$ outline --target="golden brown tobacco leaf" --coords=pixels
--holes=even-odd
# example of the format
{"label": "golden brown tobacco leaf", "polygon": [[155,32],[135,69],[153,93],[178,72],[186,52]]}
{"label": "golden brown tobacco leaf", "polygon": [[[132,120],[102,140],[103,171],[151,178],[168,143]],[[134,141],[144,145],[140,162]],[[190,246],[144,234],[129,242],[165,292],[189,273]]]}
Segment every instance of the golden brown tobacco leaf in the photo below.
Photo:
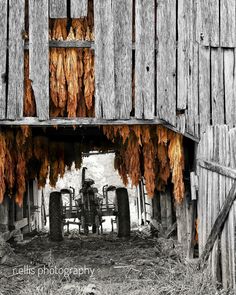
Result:
{"label": "golden brown tobacco leaf", "polygon": [[132,130],[133,130],[138,140],[139,145],[142,146],[142,142],[141,139],[142,135],[142,131],[140,125],[134,125],[133,127],[132,125]]}
{"label": "golden brown tobacco leaf", "polygon": [[147,144],[149,143],[151,139],[150,130],[150,126],[146,125],[142,125],[141,127],[142,137],[142,142],[143,144]]}
{"label": "golden brown tobacco leaf", "polygon": [[167,128],[164,127],[159,125],[159,126],[156,127],[156,130],[158,138],[158,144],[162,144],[162,143],[166,145],[167,145],[168,139],[168,132]]}
{"label": "golden brown tobacco leaf", "polygon": [[[66,53],[65,49],[61,48],[52,48],[50,51],[50,63],[49,67],[50,71],[50,95],[51,99],[50,104],[50,116],[52,117],[63,116],[65,111],[67,100],[67,92],[65,72],[65,61]],[[67,37],[67,29],[66,31],[67,20],[58,19],[54,21],[52,32],[52,39],[57,40],[65,40]]]}
{"label": "golden brown tobacco leaf", "polygon": [[141,178],[140,163],[140,149],[137,138],[136,137],[134,134],[131,134],[131,135],[128,139],[125,156],[126,168],[126,169],[128,172],[128,174],[132,182],[132,185],[137,186]]}
{"label": "golden brown tobacco leaf", "polygon": [[170,160],[170,166],[172,173],[172,182],[174,185],[174,196],[177,203],[181,203],[183,201],[185,188],[184,187],[183,177],[184,163],[183,142],[183,136],[179,134],[172,132],[171,132],[169,136],[170,140],[168,151],[168,155]]}
{"label": "golden brown tobacco leaf", "polygon": [[125,154],[126,152],[123,146],[115,153],[114,167],[116,171],[117,170],[125,186],[129,185],[128,184],[128,179],[126,167],[125,158]]}
{"label": "golden brown tobacco leaf", "polygon": [[168,180],[170,176],[170,169],[168,156],[168,152],[167,145],[160,143],[157,147],[158,168],[157,187],[157,189],[160,191],[164,191],[167,184]]}
{"label": "golden brown tobacco leaf", "polygon": [[92,110],[91,109],[93,106],[93,100],[95,88],[94,69],[94,53],[89,49],[85,49],[84,52],[84,91],[86,106],[88,110]]}
{"label": "golden brown tobacco leaf", "polygon": [[67,37],[67,19],[55,19],[53,25],[52,32],[51,36],[52,40],[65,40]]}
{"label": "golden brown tobacco leaf", "polygon": [[65,167],[64,152],[64,143],[62,142],[61,141],[58,145],[58,151],[57,149],[58,157],[58,166],[59,174],[61,178],[64,176],[65,172]]}
{"label": "golden brown tobacco leaf", "polygon": [[[67,107],[68,117],[76,117],[77,105],[77,98],[79,91],[78,83],[78,79],[79,75],[78,76],[77,55],[77,50],[75,49],[67,49],[66,51],[65,66],[65,74],[67,83],[68,91],[68,96]],[[75,36],[74,35],[72,27],[67,38],[67,40],[75,40]]]}
{"label": "golden brown tobacco leaf", "polygon": [[125,143],[128,138],[130,134],[130,127],[126,125],[122,125],[120,126],[119,126],[118,130],[119,134],[123,141],[123,145]]}
{"label": "golden brown tobacco leaf", "polygon": [[6,145],[5,164],[5,174],[6,184],[9,190],[11,195],[14,187],[15,181],[15,169],[16,155],[15,142],[15,138],[13,130],[7,130],[5,136]]}
{"label": "golden brown tobacco leaf", "polygon": [[75,156],[75,169],[77,170],[81,168],[82,164],[82,153],[81,144],[77,143],[74,144]]}
{"label": "golden brown tobacco leaf", "polygon": [[155,151],[154,146],[151,140],[149,142],[145,142],[143,145],[143,149],[144,165],[144,175],[146,187],[147,192],[148,196],[153,197],[155,189],[155,181],[156,177],[155,168]]}
{"label": "golden brown tobacco leaf", "polygon": [[6,142],[4,133],[1,132],[0,135],[0,205],[3,201],[6,188],[5,183],[5,165],[6,157],[5,159],[6,149]]}
{"label": "golden brown tobacco leaf", "polygon": [[23,134],[21,130],[20,129],[17,131],[16,138],[17,158],[16,173],[16,195],[15,200],[17,204],[21,207],[23,203],[24,194],[26,190],[26,165],[25,152],[24,154],[25,149],[24,142],[25,144],[25,139]]}
{"label": "golden brown tobacco leaf", "polygon": [[38,180],[38,187],[41,188],[45,186],[47,178],[49,171],[49,166],[50,164],[47,156],[45,156],[42,160],[39,173]]}
{"label": "golden brown tobacco leaf", "polygon": [[17,204],[21,207],[23,203],[24,194],[26,190],[26,181],[25,177],[26,173],[26,163],[24,158],[24,154],[22,151],[18,151],[17,156],[17,162],[16,169],[17,179],[16,177],[17,183],[17,189],[16,196],[15,200]]}
{"label": "golden brown tobacco leaf", "polygon": [[35,99],[31,83],[31,81],[29,78],[29,54],[26,50],[24,56],[24,116],[28,117],[32,117],[36,115],[36,108]]}

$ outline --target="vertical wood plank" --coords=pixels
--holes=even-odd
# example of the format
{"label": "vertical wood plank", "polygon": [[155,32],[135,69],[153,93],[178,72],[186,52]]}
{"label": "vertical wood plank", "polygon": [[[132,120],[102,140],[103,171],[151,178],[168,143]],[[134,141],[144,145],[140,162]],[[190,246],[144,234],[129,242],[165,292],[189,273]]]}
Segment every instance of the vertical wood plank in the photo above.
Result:
{"label": "vertical wood plank", "polygon": [[[209,207],[208,209],[208,171],[204,169],[204,173],[203,188],[204,186],[203,193],[203,200],[202,204],[203,208],[203,228],[202,226],[203,234],[203,247],[205,247],[208,235],[208,221],[207,216]],[[206,133],[204,137],[203,144],[203,154],[207,159],[207,155],[208,147],[209,143],[207,133]]]}
{"label": "vertical wood plank", "polygon": [[224,1],[220,1],[221,6],[220,9],[220,42],[222,47],[235,47],[236,43],[236,4],[235,0],[222,0]]}
{"label": "vertical wood plank", "polygon": [[29,0],[29,62],[30,60],[29,66],[30,78],[32,81],[32,87],[34,92],[36,103],[36,108],[38,119],[43,120],[48,119],[49,115],[49,52],[48,29],[49,25],[48,8],[48,1],[46,0],[39,1],[35,0]]}
{"label": "vertical wood plank", "polygon": [[[212,186],[212,197],[213,195],[211,207],[212,209],[212,220],[211,227],[212,227],[218,215],[220,209],[219,198],[219,175],[213,171],[212,176],[212,180],[210,184],[208,184]],[[216,239],[215,244],[214,244],[211,256],[212,270],[212,275],[215,282],[219,279],[219,239]],[[213,134],[212,138],[213,144],[213,152],[211,160],[215,162],[219,162],[219,130],[218,126],[214,127],[211,127]]]}
{"label": "vertical wood plank", "polygon": [[224,72],[225,102],[225,114],[226,124],[232,127],[235,125],[236,121],[236,75],[235,54],[235,50],[233,49],[224,49]]}
{"label": "vertical wood plank", "polygon": [[218,47],[220,43],[220,37],[219,33],[220,29],[220,19],[219,15],[220,9],[219,0],[197,0],[197,23],[196,38],[199,43],[205,46],[209,46]]}
{"label": "vertical wood plank", "polygon": [[113,17],[114,33],[114,54],[115,62],[114,60],[115,70],[115,92],[116,98],[115,102],[116,112],[116,118],[122,119],[126,119],[130,118],[130,113],[132,109],[132,5],[133,7],[132,1],[117,0],[112,2]]}
{"label": "vertical wood plank", "polygon": [[[231,289],[235,289],[236,285],[235,278],[236,273],[235,272],[235,254],[236,250],[235,245],[235,222],[234,205],[233,205],[229,213],[228,222],[228,229],[229,247],[229,255],[230,273],[230,287]],[[232,182],[233,183],[232,179],[229,179],[229,186],[233,187],[232,186]]]}
{"label": "vertical wood plank", "polygon": [[157,51],[157,114],[159,118],[164,120],[168,122],[173,125],[177,124],[176,123],[176,0],[157,0],[157,24],[156,29],[158,42]]}
{"label": "vertical wood plank", "polygon": [[[88,0],[71,0],[71,18],[79,18],[86,17],[88,12]],[[96,0],[94,1],[97,2]]]}
{"label": "vertical wood plank", "polygon": [[199,103],[200,123],[200,127],[201,133],[205,131],[206,127],[210,124],[210,49],[207,47],[200,47],[199,50]]}
{"label": "vertical wood plank", "polygon": [[223,63],[223,50],[220,48],[214,49],[216,48],[211,48],[211,85],[212,93],[211,91],[212,115],[212,123],[213,125],[220,124],[224,124],[224,96]]}
{"label": "vertical wood plank", "polygon": [[[234,235],[234,227],[233,229],[234,221],[234,211],[232,207],[231,209],[228,218],[224,226],[226,228],[227,234],[227,246],[228,244],[227,254],[229,269],[229,287],[232,288],[235,283],[235,267],[234,258],[235,254]],[[228,126],[226,127],[225,128],[225,166],[228,167],[232,167],[231,155],[230,138],[229,130]],[[226,193],[225,191],[226,196],[228,195],[231,188],[234,180],[228,177],[226,177]]]}
{"label": "vertical wood plank", "polygon": [[192,28],[193,24],[192,20],[193,8],[193,2],[190,0],[178,0],[178,58],[177,63],[178,61],[177,84],[178,92],[177,101],[177,109],[184,110],[186,109],[187,105],[189,91],[190,75],[190,66],[191,58],[190,60],[191,53],[192,41]]}
{"label": "vertical wood plank", "polygon": [[189,133],[196,136],[197,138],[199,135],[199,110],[198,112],[199,104],[199,94],[198,90],[199,84],[199,49],[198,44],[194,43],[192,47],[192,53],[191,60],[190,64],[191,72],[189,83],[188,98],[187,105],[188,103],[187,118],[187,129]]}
{"label": "vertical wood plank", "polygon": [[[229,216],[229,228],[228,228],[230,240],[231,248],[231,288],[236,289],[236,268],[235,270],[236,264],[236,243],[235,239],[236,235],[235,229],[236,231],[236,201],[235,201],[233,206],[230,211]],[[229,147],[230,153],[230,164],[231,168],[236,169],[236,148],[235,144],[236,138],[236,128],[229,130],[229,141],[230,149]]]}
{"label": "vertical wood plank", "polygon": [[112,0],[105,0],[103,1],[95,1],[94,4],[95,32],[95,114],[97,118],[114,119],[116,115],[115,102],[115,87],[114,64],[114,48],[113,27],[112,4]]}
{"label": "vertical wood plank", "polygon": [[[220,241],[221,239],[221,258],[222,276],[222,280],[223,286],[226,290],[227,289],[229,285],[229,268],[228,237],[228,231],[227,226],[224,226],[223,230],[222,231]],[[227,127],[225,126],[221,126],[219,127],[220,133],[219,140],[220,144],[219,159],[219,164],[226,165],[226,137]],[[220,203],[220,207],[222,207],[226,197],[226,177],[224,176],[219,175],[219,185]]]}
{"label": "vertical wood plank", "polygon": [[50,0],[50,18],[67,18],[67,0]]}
{"label": "vertical wood plank", "polygon": [[23,117],[23,106],[24,84],[24,42],[22,34],[24,30],[24,16],[25,2],[24,0],[20,0],[16,3],[14,0],[10,0],[9,3],[9,58],[8,89],[7,117],[9,119],[14,119]]}
{"label": "vertical wood plank", "polygon": [[[199,197],[197,202],[198,210],[198,236],[199,252],[199,256],[202,254],[203,250],[203,204],[202,200],[203,196],[203,187],[201,184],[199,187]],[[199,183],[202,184],[204,180],[204,173],[203,168],[200,168],[199,171]]]}
{"label": "vertical wood plank", "polygon": [[198,91],[199,83],[199,45],[196,41],[196,8],[197,6],[195,0],[192,0],[192,12],[190,15],[190,36],[191,40],[190,44],[189,61],[190,59],[189,66],[189,81],[187,106],[187,132],[199,138],[199,110],[198,112],[199,104],[199,95]]}
{"label": "vertical wood plank", "polygon": [[6,99],[7,101],[6,94],[6,67],[7,47],[7,0],[0,0],[0,29],[1,27],[0,34],[0,40],[1,44],[0,49],[0,119],[4,119],[6,114]]}
{"label": "vertical wood plank", "polygon": [[155,92],[154,79],[155,71],[154,67],[155,55],[155,21],[154,0],[149,0],[145,1],[145,3],[141,0],[136,0],[135,7],[135,34],[136,32],[135,41],[135,115],[137,118],[152,119],[154,118],[155,106]]}

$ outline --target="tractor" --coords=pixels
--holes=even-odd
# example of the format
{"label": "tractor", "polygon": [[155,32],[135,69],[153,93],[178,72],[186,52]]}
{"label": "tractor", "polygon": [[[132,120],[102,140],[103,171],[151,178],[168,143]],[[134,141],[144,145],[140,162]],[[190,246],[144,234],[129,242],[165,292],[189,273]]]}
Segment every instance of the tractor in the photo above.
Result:
{"label": "tractor", "polygon": [[[54,241],[59,241],[63,239],[64,233],[64,226],[67,225],[67,230],[69,233],[69,224],[75,224],[79,226],[79,231],[86,235],[89,233],[89,228],[92,227],[92,233],[101,234],[103,233],[102,225],[104,216],[115,216],[112,220],[112,230],[114,221],[117,225],[117,232],[119,237],[126,237],[130,235],[130,218],[129,201],[127,189],[123,187],[119,187],[104,185],[102,190],[102,194],[99,193],[97,188],[94,185],[95,183],[93,179],[87,178],[85,177],[87,167],[82,167],[82,181],[78,196],[75,195],[75,189],[72,187],[58,191],[54,191],[50,193],[49,208],[50,239]],[[109,201],[109,192],[115,191],[115,197],[113,201]]]}

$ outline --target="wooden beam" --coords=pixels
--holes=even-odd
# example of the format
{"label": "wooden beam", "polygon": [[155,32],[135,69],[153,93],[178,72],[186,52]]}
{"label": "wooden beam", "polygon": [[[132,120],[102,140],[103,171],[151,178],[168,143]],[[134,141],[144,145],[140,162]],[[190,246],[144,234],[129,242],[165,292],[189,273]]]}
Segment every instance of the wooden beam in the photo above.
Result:
{"label": "wooden beam", "polygon": [[[49,40],[49,47],[52,48],[88,48],[94,50],[95,50],[95,43],[94,41],[84,40]],[[29,42],[27,39],[25,42],[24,48],[25,50],[29,50]],[[134,50],[136,49],[136,45],[134,41],[132,44],[132,50]],[[157,49],[157,45],[155,41],[155,50]]]}
{"label": "wooden beam", "polygon": [[[0,126],[22,126],[26,125],[34,127],[49,127],[60,126],[64,127],[77,126],[81,126],[79,127],[85,126],[89,127],[89,126],[112,125],[162,125],[169,129],[174,131],[180,133],[175,127],[162,120],[157,118],[150,120],[146,120],[133,118],[125,120],[120,120],[116,119],[114,120],[110,120],[95,118],[77,118],[73,119],[67,118],[56,118],[48,120],[40,120],[36,117],[25,117],[19,120],[0,120]],[[182,134],[197,143],[199,142],[199,138],[193,136],[187,133]]]}
{"label": "wooden beam", "polygon": [[201,167],[214,172],[221,174],[221,175],[229,177],[233,179],[236,179],[236,170],[230,168],[219,164],[215,162],[212,162],[207,160],[197,159],[198,163]]}
{"label": "wooden beam", "polygon": [[7,0],[2,0],[4,1],[0,1],[0,29],[1,27],[0,34],[1,45],[0,48],[0,117],[1,119],[5,118],[6,112],[6,77],[6,70],[7,62],[6,64],[7,52]]}
{"label": "wooden beam", "polygon": [[212,249],[217,238],[221,233],[223,227],[228,216],[230,210],[233,204],[236,197],[236,181],[234,181],[233,186],[232,186],[228,195],[226,198],[224,203],[218,215],[209,235],[205,246],[200,258],[200,263],[202,267],[204,266],[209,256]]}
{"label": "wooden beam", "polygon": [[31,81],[36,103],[36,109],[37,115],[39,119],[44,120],[49,118],[49,57],[48,30],[49,26],[48,7],[48,0],[29,0],[29,39],[31,40],[29,44],[29,55],[30,65],[29,63],[30,79]]}

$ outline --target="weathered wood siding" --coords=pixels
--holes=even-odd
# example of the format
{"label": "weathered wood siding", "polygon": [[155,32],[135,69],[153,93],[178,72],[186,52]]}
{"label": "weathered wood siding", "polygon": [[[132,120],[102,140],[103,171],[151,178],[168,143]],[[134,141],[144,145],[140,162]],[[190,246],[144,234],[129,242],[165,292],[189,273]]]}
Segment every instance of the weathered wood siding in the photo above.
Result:
{"label": "weathered wood siding", "polygon": [[[214,223],[232,186],[236,176],[236,158],[235,156],[236,128],[231,129],[226,125],[209,127],[203,135],[199,144],[197,157],[198,161],[199,188],[198,209],[198,214],[199,251],[201,255]],[[209,262],[213,277],[216,280],[222,277],[224,289],[236,287],[235,266],[236,251],[235,242],[236,234],[235,230],[236,222],[236,200],[230,210],[229,215],[223,228],[220,237],[216,241],[210,256]]]}
{"label": "weathered wood siding", "polygon": [[155,120],[183,133],[197,138],[210,125],[227,123],[231,126],[236,126],[236,105],[235,101],[236,89],[235,79],[236,17],[236,3],[231,0],[220,1],[216,0],[148,0],[144,2],[140,0],[125,1],[99,0],[93,1],[94,5],[95,41],[49,41],[49,18],[86,17],[88,10],[88,1],[45,0],[41,1],[29,0],[29,30],[29,41],[26,45],[24,41],[25,17],[25,0],[13,1],[0,0],[1,23],[0,70],[1,75],[0,86],[0,119],[17,120],[23,117],[23,99],[24,87],[23,68],[24,49],[29,50],[30,76],[36,101],[37,117],[41,120],[47,120],[49,116],[49,66],[48,59],[49,47],[90,48],[95,51],[95,119],[100,120],[148,120]]}

